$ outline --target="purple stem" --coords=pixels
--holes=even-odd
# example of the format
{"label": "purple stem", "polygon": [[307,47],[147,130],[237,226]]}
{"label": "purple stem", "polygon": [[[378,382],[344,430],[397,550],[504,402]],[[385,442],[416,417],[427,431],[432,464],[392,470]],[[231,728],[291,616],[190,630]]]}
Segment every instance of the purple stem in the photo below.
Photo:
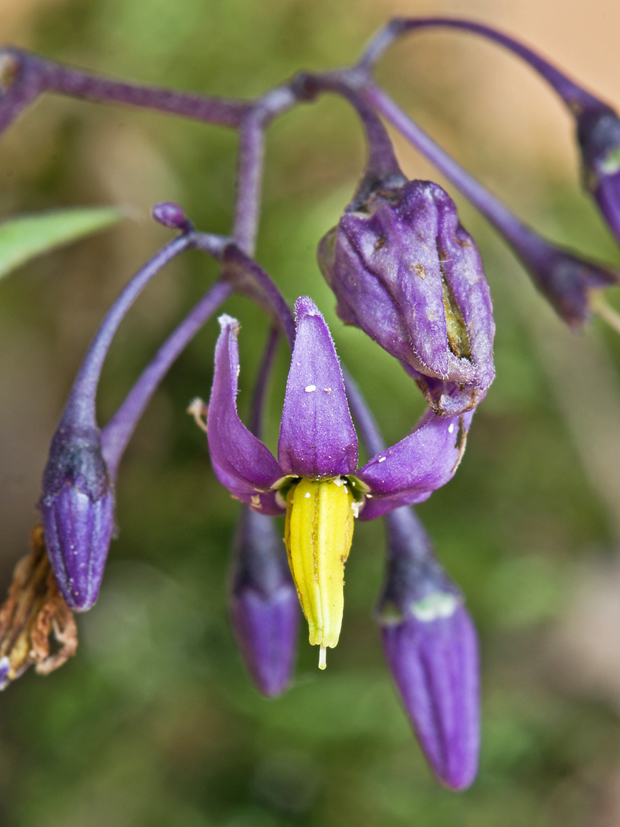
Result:
{"label": "purple stem", "polygon": [[264,142],[265,130],[260,112],[252,112],[244,120],[240,129],[240,139],[237,174],[235,210],[233,229],[233,236],[239,248],[250,255],[254,252],[259,219],[264,152]]}
{"label": "purple stem", "polygon": [[519,256],[523,249],[547,249],[548,245],[535,232],[522,222],[495,196],[466,171],[450,156],[386,94],[369,81],[364,88],[363,93],[367,100],[390,122],[458,188],[468,199],[505,237]]}
{"label": "purple stem", "polygon": [[238,247],[250,256],[254,253],[260,213],[261,190],[264,156],[264,139],[266,128],[275,117],[284,113],[297,102],[297,97],[290,86],[280,86],[273,89],[252,103],[248,111],[239,124],[240,140],[237,170],[236,198],[233,236]]}
{"label": "purple stem", "polygon": [[505,47],[524,60],[547,81],[562,98],[572,112],[593,106],[600,107],[600,101],[572,81],[562,72],[526,46],[506,35],[490,27],[463,19],[438,17],[428,18],[397,18],[391,21],[370,43],[357,66],[358,69],[368,71],[383,53],[393,42],[404,34],[419,29],[434,27],[452,28],[471,32],[487,38]]}
{"label": "purple stem", "polygon": [[357,427],[361,434],[367,452],[370,457],[374,456],[385,450],[386,446],[375,419],[359,387],[347,369],[342,366],[347,398]]}
{"label": "purple stem", "polygon": [[237,291],[249,296],[272,314],[273,317],[280,325],[292,350],[295,338],[295,325],[293,313],[276,284],[266,272],[234,243],[229,243],[223,251],[221,259],[224,266],[223,277],[230,279]]}
{"label": "purple stem", "polygon": [[250,420],[250,429],[253,434],[260,439],[262,435],[262,422],[265,396],[268,382],[274,365],[274,361],[280,336],[280,330],[274,326],[270,330],[259,373],[255,386],[253,394],[251,415]]}
{"label": "purple stem", "polygon": [[301,99],[312,100],[321,92],[332,92],[343,97],[353,106],[361,120],[365,131],[368,148],[368,157],[365,174],[359,188],[360,193],[377,184],[401,186],[406,180],[397,161],[392,142],[382,122],[375,111],[355,88],[358,74],[345,71],[313,75],[305,73],[299,74],[293,81],[294,88]]}
{"label": "purple stem", "polygon": [[124,316],[139,294],[154,275],[171,260],[192,245],[193,234],[185,234],[170,242],[155,255],[129,282],[110,308],[90,346],[74,381],[61,421],[61,426],[66,425],[90,427],[94,426],[96,421],[95,405],[97,387],[105,358],[112,340]]}
{"label": "purple stem", "polygon": [[113,80],[64,66],[17,49],[7,49],[0,52],[0,57],[7,61],[4,66],[5,74],[12,75],[11,82],[6,92],[0,99],[0,132],[4,129],[27,105],[42,93],[48,91],[101,103],[113,103],[152,109],[209,123],[232,127],[238,127],[243,117],[252,106],[249,102],[186,93]]}
{"label": "purple stem", "polygon": [[229,297],[233,290],[232,285],[220,280],[212,286],[161,346],[154,357],[144,370],[119,408],[103,429],[101,434],[102,450],[111,478],[115,481],[120,460],[138,422],[156,389],[174,362],[190,341],[223,302]]}

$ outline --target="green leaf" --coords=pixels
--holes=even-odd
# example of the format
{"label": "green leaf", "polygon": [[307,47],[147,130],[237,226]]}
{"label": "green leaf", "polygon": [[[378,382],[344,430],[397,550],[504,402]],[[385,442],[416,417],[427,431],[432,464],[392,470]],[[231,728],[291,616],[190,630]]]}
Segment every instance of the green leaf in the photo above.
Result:
{"label": "green leaf", "polygon": [[71,242],[112,225],[124,216],[119,209],[108,207],[96,208],[72,208],[14,217],[0,224],[0,279],[27,261],[54,248]]}

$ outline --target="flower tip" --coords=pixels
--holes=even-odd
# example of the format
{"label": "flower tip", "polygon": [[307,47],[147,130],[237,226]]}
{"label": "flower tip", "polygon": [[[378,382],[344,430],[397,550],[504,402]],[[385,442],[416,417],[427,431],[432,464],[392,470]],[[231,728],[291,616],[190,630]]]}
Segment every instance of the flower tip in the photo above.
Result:
{"label": "flower tip", "polygon": [[235,332],[239,331],[240,325],[238,320],[231,316],[227,314],[223,314],[218,317],[218,321],[220,325],[222,332],[230,328]]}
{"label": "flower tip", "polygon": [[296,319],[299,319],[305,316],[319,316],[320,312],[315,303],[309,296],[300,296],[295,303],[295,311]]}

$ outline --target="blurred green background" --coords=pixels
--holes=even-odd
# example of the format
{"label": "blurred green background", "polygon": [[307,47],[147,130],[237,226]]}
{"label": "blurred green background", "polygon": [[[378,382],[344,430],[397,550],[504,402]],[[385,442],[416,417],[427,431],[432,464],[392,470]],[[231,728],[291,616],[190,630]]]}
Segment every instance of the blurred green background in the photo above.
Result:
{"label": "blurred green background", "polygon": [[[618,336],[597,324],[581,338],[568,333],[535,294],[518,265],[483,221],[458,197],[463,222],[479,241],[495,302],[497,379],[475,420],[464,462],[453,482],[419,509],[446,568],[463,589],[480,632],[483,664],[483,741],[480,777],[469,792],[456,795],[441,789],[427,770],[384,668],[372,612],[382,575],[383,534],[381,524],[358,524],[348,568],[342,639],[322,674],[303,630],[294,685],[284,698],[267,702],[254,691],[235,648],[227,618],[227,572],[238,507],[213,479],[203,435],[184,412],[191,398],[209,395],[216,324],[210,323],[184,353],[154,398],[128,450],[118,484],[118,525],[100,600],[91,612],[79,618],[79,655],[47,679],[30,672],[0,696],[0,826],[5,827],[335,827],[340,825],[454,827],[614,825],[620,824],[620,409]],[[27,543],[47,448],[73,375],[104,311],[130,275],[171,235],[148,217],[156,201],[179,200],[200,229],[226,233],[230,227],[236,142],[233,132],[158,115],[46,96],[2,137],[0,216],[61,206],[121,204],[132,216],[119,227],[32,262],[0,285],[0,576],[3,589]],[[265,0],[2,0],[2,37],[65,62],[144,82],[245,97],[257,94],[302,69],[320,69],[352,62],[367,38],[393,12],[464,12],[463,3]],[[380,79],[439,140],[527,219],[555,240],[617,264],[619,252],[578,184],[570,126],[559,104],[525,68],[480,41],[457,34],[429,34],[397,47],[380,66]],[[366,391],[389,441],[401,439],[423,408],[419,395],[405,374],[359,332],[342,328],[315,262],[316,241],[333,225],[353,191],[365,155],[361,133],[346,104],[328,97],[279,119],[269,132],[259,257],[290,299],[309,292],[327,316],[341,355]],[[111,351],[99,394],[102,422],[114,411],[147,359],[216,274],[207,259],[192,252],[157,278],[132,310]],[[620,18],[615,6],[597,1],[596,27],[578,50],[587,3],[519,4],[519,15],[489,1],[467,5],[474,16],[512,28],[581,76],[590,54],[594,87],[602,64],[618,77],[618,51],[604,55],[605,35]],[[235,298],[225,308],[242,321],[240,406],[245,406],[266,325],[258,310]],[[287,365],[281,353],[268,428],[272,445],[277,431]],[[436,178],[427,163],[397,141],[404,166],[411,176]]]}

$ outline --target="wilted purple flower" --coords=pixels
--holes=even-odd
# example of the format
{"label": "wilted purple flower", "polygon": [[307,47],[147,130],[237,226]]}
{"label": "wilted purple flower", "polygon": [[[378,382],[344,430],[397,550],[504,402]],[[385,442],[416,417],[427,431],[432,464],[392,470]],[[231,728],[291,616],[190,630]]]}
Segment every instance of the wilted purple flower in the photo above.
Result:
{"label": "wilted purple flower", "polygon": [[464,789],[472,783],[477,771],[479,747],[479,722],[478,651],[476,633],[458,590],[435,560],[429,538],[411,509],[401,508],[386,516],[388,536],[388,555],[386,579],[377,610],[385,654],[402,700],[430,766],[442,783],[455,790]]}
{"label": "wilted purple flower", "polygon": [[323,648],[336,645],[340,628],[342,605],[342,572],[351,542],[355,514],[364,520],[383,515],[402,504],[422,502],[452,477],[459,462],[472,413],[450,419],[427,412],[409,436],[376,456],[357,471],[357,438],[348,408],[341,369],[327,325],[313,302],[305,296],[296,302],[297,331],[288,380],[280,431],[277,460],[262,442],[241,423],[236,408],[239,366],[237,338],[239,323],[227,315],[219,318],[222,330],[216,346],[214,378],[207,419],[208,442],[215,474],[234,496],[262,514],[287,514],[286,541],[292,572],[311,631],[311,642]]}
{"label": "wilted purple flower", "polygon": [[260,691],[271,697],[281,694],[289,684],[295,659],[299,620],[299,609],[296,591],[287,563],[283,543],[276,534],[272,518],[244,507],[235,546],[235,558],[231,586],[230,609],[233,627],[242,653],[249,670]]}
{"label": "wilted purple flower", "polygon": [[70,417],[65,416],[52,441],[49,458],[43,477],[43,491],[39,504],[47,551],[60,589],[67,603],[74,610],[79,611],[91,608],[97,598],[114,525],[114,497],[113,488],[101,451],[100,433],[96,427],[81,427],[72,423]]}
{"label": "wilted purple flower", "polygon": [[452,417],[475,407],[484,397],[494,377],[492,346],[495,329],[489,290],[475,243],[459,222],[455,204],[444,190],[432,182],[412,181],[390,189],[375,189],[362,205],[356,202],[319,244],[318,257],[322,272],[337,297],[337,313],[343,322],[359,327],[407,367],[436,413]]}

